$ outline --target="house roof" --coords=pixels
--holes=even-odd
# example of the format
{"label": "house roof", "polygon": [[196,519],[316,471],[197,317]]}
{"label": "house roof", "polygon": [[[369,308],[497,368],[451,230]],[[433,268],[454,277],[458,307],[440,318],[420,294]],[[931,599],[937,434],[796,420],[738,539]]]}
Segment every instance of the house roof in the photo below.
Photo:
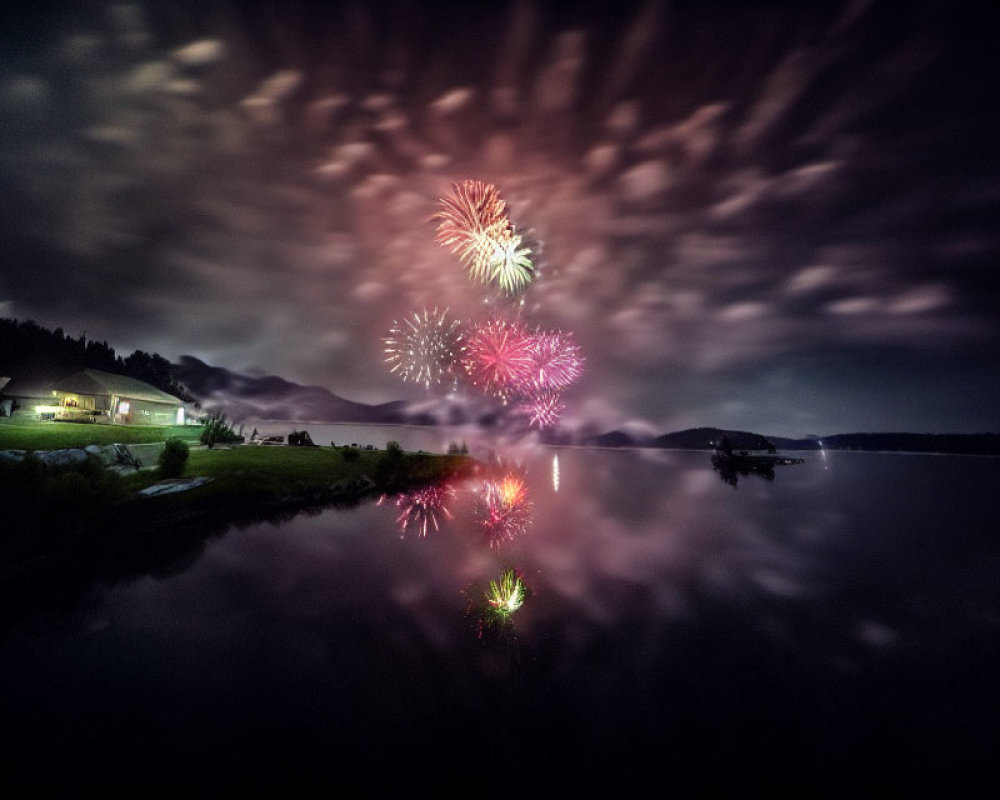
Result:
{"label": "house roof", "polygon": [[181,405],[180,399],[142,381],[129,377],[88,368],[57,381],[53,387],[56,391],[92,395],[116,395],[131,399],[152,402],[167,403],[173,405]]}
{"label": "house roof", "polygon": [[52,381],[38,376],[30,376],[22,378],[18,376],[11,379],[0,388],[0,395],[18,398],[42,398],[51,397],[53,386]]}

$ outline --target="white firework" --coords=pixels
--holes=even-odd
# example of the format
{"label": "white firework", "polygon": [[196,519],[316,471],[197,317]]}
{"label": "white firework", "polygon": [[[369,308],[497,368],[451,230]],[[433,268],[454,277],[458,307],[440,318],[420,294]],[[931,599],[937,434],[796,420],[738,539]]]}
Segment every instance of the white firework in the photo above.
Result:
{"label": "white firework", "polygon": [[436,308],[431,312],[424,310],[404,319],[402,324],[395,322],[384,340],[386,357],[385,362],[390,365],[390,371],[397,374],[404,380],[423,384],[427,389],[433,384],[454,383],[459,376],[458,367],[464,348],[465,337],[460,320],[448,320],[447,309],[440,314]]}

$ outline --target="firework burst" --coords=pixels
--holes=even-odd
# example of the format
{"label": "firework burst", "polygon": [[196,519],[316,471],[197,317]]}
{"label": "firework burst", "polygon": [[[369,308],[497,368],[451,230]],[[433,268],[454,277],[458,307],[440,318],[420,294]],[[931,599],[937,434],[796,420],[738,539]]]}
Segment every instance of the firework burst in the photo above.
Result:
{"label": "firework burst", "polygon": [[460,255],[460,259],[468,271],[469,278],[479,283],[486,284],[492,279],[495,264],[499,265],[506,249],[505,243],[509,236],[506,231],[495,235],[489,234],[478,234],[470,238],[468,245]]}
{"label": "firework burst", "polygon": [[529,415],[529,425],[538,428],[545,428],[554,427],[558,422],[561,414],[565,407],[558,391],[549,389],[540,389],[525,399],[521,404],[521,410]]}
{"label": "firework burst", "polygon": [[522,246],[522,237],[506,231],[504,236],[495,243],[495,250],[488,266],[488,281],[494,281],[502,292],[508,295],[515,295],[527,288],[534,276],[534,269],[530,256],[530,249]]}
{"label": "firework burst", "polygon": [[577,381],[583,372],[583,359],[580,354],[580,350],[570,334],[559,331],[548,331],[535,333],[531,338],[531,351],[535,368],[534,383],[537,388],[544,390],[563,390]]}
{"label": "firework burst", "polygon": [[522,237],[515,234],[506,212],[506,204],[494,185],[474,180],[468,180],[452,186],[453,196],[440,198],[444,208],[430,218],[438,221],[436,240],[456,254],[469,273],[469,277],[481,283],[494,282],[504,294],[513,295],[523,291],[535,276],[529,248],[522,245]]}
{"label": "firework burst", "polygon": [[411,317],[404,318],[403,323],[394,322],[389,334],[384,340],[386,363],[391,365],[390,372],[399,374],[405,380],[423,383],[427,389],[431,384],[457,380],[460,361],[464,348],[464,334],[459,320],[447,320],[447,311],[439,313],[435,307],[433,312],[414,313]]}
{"label": "firework burst", "polygon": [[472,384],[487,394],[506,400],[521,393],[531,384],[535,371],[535,362],[532,355],[531,338],[521,323],[500,318],[493,318],[473,329],[466,340],[463,361],[463,366]]}
{"label": "firework burst", "polygon": [[510,225],[505,209],[507,204],[501,198],[498,190],[494,185],[475,180],[466,180],[459,184],[452,184],[453,196],[440,198],[444,209],[433,215],[430,220],[439,220],[436,237],[438,243],[450,249],[467,267],[469,261],[477,259],[484,250],[485,244],[502,236]]}

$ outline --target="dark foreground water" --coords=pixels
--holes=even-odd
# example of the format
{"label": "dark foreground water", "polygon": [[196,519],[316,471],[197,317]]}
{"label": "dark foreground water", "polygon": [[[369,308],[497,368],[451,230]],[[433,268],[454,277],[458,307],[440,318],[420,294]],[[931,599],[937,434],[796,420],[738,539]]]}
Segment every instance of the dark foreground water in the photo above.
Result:
{"label": "dark foreground water", "polygon": [[[600,790],[695,796],[708,789],[789,788],[801,795],[871,796],[886,788],[934,787],[937,796],[950,796],[979,777],[996,790],[1000,664],[1000,540],[997,517],[1000,459],[857,453],[806,454],[806,463],[724,481],[705,453],[534,449],[510,454],[502,469],[529,487],[505,545],[492,548],[476,515],[484,499],[479,483],[456,486],[423,537],[414,518],[402,532],[394,499],[217,533],[160,563],[137,556],[113,579],[79,578],[72,592],[50,589],[59,599],[7,609],[0,641],[2,779],[118,780],[131,795],[179,778],[194,786],[250,780],[258,788],[318,780],[324,792],[376,794],[389,789],[423,793],[451,786],[474,797]],[[506,625],[483,626],[484,588],[509,565],[519,570],[530,593]]]}

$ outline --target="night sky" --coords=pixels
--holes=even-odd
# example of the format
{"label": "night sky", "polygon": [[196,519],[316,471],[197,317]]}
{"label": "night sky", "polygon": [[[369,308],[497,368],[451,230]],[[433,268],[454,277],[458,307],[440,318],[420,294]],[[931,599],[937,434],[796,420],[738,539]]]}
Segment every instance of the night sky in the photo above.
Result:
{"label": "night sky", "polygon": [[111,344],[123,356],[136,349],[325,387],[347,399],[369,403],[429,397],[426,390],[388,373],[381,342],[394,320],[427,308],[470,319],[501,303],[468,280],[456,257],[435,242],[431,217],[454,182],[477,178],[497,185],[538,269],[518,312],[537,325],[573,332],[586,358],[586,374],[565,396],[567,425],[584,420],[657,433],[704,425],[795,437],[859,431],[971,432],[1000,430],[1000,114],[996,100],[997,11],[965,2],[603,2],[178,2],[21,4],[3,11],[0,59],[0,254],[0,314]]}

